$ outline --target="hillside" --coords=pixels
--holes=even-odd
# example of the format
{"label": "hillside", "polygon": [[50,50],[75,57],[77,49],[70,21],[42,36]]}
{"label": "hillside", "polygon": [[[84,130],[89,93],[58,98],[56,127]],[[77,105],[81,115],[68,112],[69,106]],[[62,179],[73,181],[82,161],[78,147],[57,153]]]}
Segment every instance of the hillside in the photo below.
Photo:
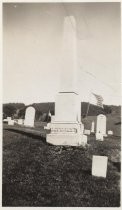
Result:
{"label": "hillside", "polygon": [[[116,106],[110,105],[112,106],[104,105],[104,109],[101,108],[92,104],[90,104],[87,118],[86,119],[86,115],[88,104],[89,103],[83,102],[82,101],[81,106],[82,122],[84,123],[85,127],[85,129],[91,129],[91,123],[94,119],[95,123],[95,127],[96,125],[97,115],[100,114],[105,114],[107,118],[107,130],[113,130],[114,134],[115,135],[120,136],[121,134],[121,106]],[[55,103],[51,102],[47,102],[49,103],[34,103],[30,105],[35,108],[36,112],[35,121],[39,121],[46,122],[48,121],[48,113],[50,109],[51,114],[54,115],[55,113]],[[4,116],[12,116],[15,118],[24,118],[25,116],[25,111],[28,106],[23,105],[25,104],[13,103],[15,104],[10,103],[8,104],[4,104],[3,107]]]}
{"label": "hillside", "polygon": [[[95,140],[93,135],[88,137],[88,145],[84,148],[81,146],[77,147],[65,146],[58,146],[50,145],[44,140],[46,139],[24,132],[19,132],[12,130],[9,125],[4,126],[3,139],[3,168],[2,205],[8,207],[120,207],[120,145],[121,139],[117,137],[107,137],[105,141],[101,142]],[[92,155],[103,155],[108,156],[108,166],[106,179],[99,177],[95,177],[91,175],[92,163]]]}
{"label": "hillside", "polygon": [[[50,109],[51,114],[54,115],[55,113],[55,103],[53,102],[49,102],[47,103],[34,103],[27,106],[26,106],[23,104],[15,103],[3,104],[3,112],[5,116],[12,116],[17,114],[18,112],[19,117],[24,117],[26,108],[29,106],[33,106],[36,110],[36,120],[39,120],[40,116],[41,116],[45,113],[48,113]],[[90,105],[88,115],[89,116],[96,116],[101,113],[102,114],[108,114],[112,113],[119,116],[121,115],[121,107],[119,106],[113,106],[104,105],[104,109],[101,108],[95,105],[91,104]],[[85,117],[87,111],[88,105],[88,103],[86,102],[82,102],[81,105],[81,111],[82,117]]]}
{"label": "hillside", "polygon": [[[65,146],[55,146],[47,143],[43,135],[47,135],[44,129],[46,122],[42,122],[38,120],[35,120],[35,127],[31,129],[31,131],[27,132],[27,128],[17,125],[11,126],[7,125],[3,125],[3,166],[2,205],[8,207],[50,207],[120,207],[120,154],[121,140],[120,136],[121,132],[121,111],[120,106],[110,106],[111,113],[106,114],[107,120],[107,130],[111,129],[114,133],[114,136],[109,136],[102,142],[96,141],[94,135],[88,136],[88,144],[84,149],[82,146],[78,147]],[[108,162],[107,175],[106,179],[91,176],[92,160],[93,155],[103,155],[108,156]],[[97,114],[101,113],[98,106],[95,112],[95,105],[90,105],[90,109],[87,118],[82,117],[82,121],[85,125],[85,129],[91,129],[91,123],[94,119],[96,125]],[[42,103],[38,104],[33,104],[36,110],[36,116],[40,115],[43,116],[50,109],[52,114],[54,110],[54,102],[49,107],[49,103]],[[82,104],[82,110],[86,108],[87,103]],[[20,109],[24,114],[26,106],[25,106]],[[41,135],[37,134],[41,131]]]}

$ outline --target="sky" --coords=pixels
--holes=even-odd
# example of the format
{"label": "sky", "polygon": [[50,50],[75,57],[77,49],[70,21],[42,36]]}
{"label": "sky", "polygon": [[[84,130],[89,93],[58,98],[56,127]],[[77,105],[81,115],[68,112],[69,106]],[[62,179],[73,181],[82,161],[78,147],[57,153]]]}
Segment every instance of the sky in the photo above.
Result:
{"label": "sky", "polygon": [[55,101],[55,96],[60,90],[61,72],[66,71],[66,68],[62,68],[63,64],[62,47],[64,18],[69,15],[74,16],[76,23],[76,27],[72,29],[76,31],[77,65],[77,82],[78,92],[82,101],[88,101],[92,103],[96,102],[95,97],[90,93],[92,92],[102,96],[104,100],[103,104],[114,105],[121,105],[120,95],[121,97],[121,26],[120,22],[121,18],[120,11],[120,3],[116,2],[109,3],[103,2],[105,3],[4,3],[3,10],[3,103],[17,102],[21,102],[26,104],[46,102],[50,102]]}

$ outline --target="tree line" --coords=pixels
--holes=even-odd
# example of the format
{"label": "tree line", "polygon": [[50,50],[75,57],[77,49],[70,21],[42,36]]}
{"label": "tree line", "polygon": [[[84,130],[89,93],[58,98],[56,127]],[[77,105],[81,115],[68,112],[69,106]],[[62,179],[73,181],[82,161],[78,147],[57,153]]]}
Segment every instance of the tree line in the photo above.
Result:
{"label": "tree line", "polygon": [[[25,115],[25,111],[28,106],[27,106],[23,103],[6,103],[8,104],[3,104],[3,118],[10,117],[15,118],[13,119],[19,118],[23,118],[24,120]],[[49,110],[53,116],[55,113],[55,103],[51,102],[52,103],[34,103],[29,105],[29,106],[33,106],[35,108],[36,112],[35,116],[35,120],[40,121],[47,121]],[[114,108],[114,112],[116,110],[118,110],[118,106],[114,106],[104,105],[104,109],[102,109],[102,108],[92,104],[90,104],[89,109],[88,116],[97,116],[99,114],[109,114],[111,113],[113,108]],[[86,102],[82,102],[81,105],[81,109],[82,117],[84,118],[86,115],[87,110],[88,106],[88,103]]]}

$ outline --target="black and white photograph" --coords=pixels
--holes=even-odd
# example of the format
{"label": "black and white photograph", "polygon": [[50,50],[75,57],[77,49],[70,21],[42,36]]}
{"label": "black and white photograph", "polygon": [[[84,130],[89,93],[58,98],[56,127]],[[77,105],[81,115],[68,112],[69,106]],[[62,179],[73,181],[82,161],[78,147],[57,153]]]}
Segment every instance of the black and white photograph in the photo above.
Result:
{"label": "black and white photograph", "polygon": [[3,1],[2,4],[2,207],[120,207],[121,184],[121,2],[113,1],[89,2],[85,1],[77,2],[64,1],[46,2],[41,1],[37,2],[17,1]]}

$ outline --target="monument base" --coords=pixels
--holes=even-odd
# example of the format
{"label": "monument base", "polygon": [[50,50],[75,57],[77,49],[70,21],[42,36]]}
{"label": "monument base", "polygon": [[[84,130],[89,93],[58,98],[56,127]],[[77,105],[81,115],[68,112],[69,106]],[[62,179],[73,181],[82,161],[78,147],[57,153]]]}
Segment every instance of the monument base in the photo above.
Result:
{"label": "monument base", "polygon": [[47,127],[44,128],[47,129],[51,130],[51,131],[48,135],[47,133],[46,140],[47,142],[54,145],[61,145],[78,146],[83,145],[84,147],[87,143],[87,136],[83,135],[82,124],[77,122],[72,123],[66,122],[56,122],[52,123],[48,123]]}

